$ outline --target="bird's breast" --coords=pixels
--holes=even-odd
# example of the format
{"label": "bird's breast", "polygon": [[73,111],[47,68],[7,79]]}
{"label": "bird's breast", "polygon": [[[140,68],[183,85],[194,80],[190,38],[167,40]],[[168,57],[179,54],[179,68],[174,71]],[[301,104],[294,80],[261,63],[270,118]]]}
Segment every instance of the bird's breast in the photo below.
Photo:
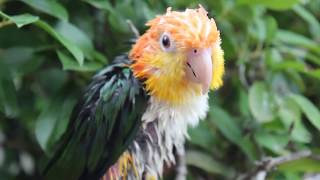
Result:
{"label": "bird's breast", "polygon": [[135,158],[135,163],[137,167],[141,167],[139,173],[142,175],[147,173],[157,177],[162,175],[164,163],[168,166],[175,164],[175,158],[173,150],[175,149],[177,153],[184,153],[184,148],[185,138],[189,136],[187,130],[189,126],[196,126],[200,119],[204,119],[207,113],[208,107],[208,94],[196,97],[195,99],[188,104],[173,106],[157,100],[156,98],[151,97],[150,99],[148,108],[142,117],[143,125],[130,148],[130,150]]}

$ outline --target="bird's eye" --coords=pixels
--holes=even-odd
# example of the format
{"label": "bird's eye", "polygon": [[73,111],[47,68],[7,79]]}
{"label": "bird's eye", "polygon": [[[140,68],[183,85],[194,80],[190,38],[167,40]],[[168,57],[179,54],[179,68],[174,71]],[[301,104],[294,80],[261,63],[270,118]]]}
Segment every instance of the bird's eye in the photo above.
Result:
{"label": "bird's eye", "polygon": [[163,47],[168,48],[170,47],[170,40],[168,36],[166,35],[165,34],[162,38],[162,43]]}
{"label": "bird's eye", "polygon": [[165,33],[161,36],[160,41],[161,48],[165,51],[169,51],[172,50],[172,42],[170,37],[169,34]]}

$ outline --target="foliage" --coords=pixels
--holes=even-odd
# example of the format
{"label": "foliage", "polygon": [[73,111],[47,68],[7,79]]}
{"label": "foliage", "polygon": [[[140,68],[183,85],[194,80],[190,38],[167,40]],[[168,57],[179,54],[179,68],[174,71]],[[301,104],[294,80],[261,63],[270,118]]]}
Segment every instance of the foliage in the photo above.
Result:
{"label": "foliage", "polygon": [[[223,87],[210,95],[210,109],[207,119],[194,129],[190,129],[191,138],[187,146],[188,178],[193,179],[235,179],[257,167],[255,162],[267,157],[280,157],[298,151],[309,150],[316,155],[320,152],[320,94],[320,0],[314,0],[237,0],[202,0],[198,1],[166,0],[159,1],[153,0],[140,1],[128,0],[84,0],[80,1],[62,0],[22,0],[18,1],[0,0],[0,162],[0,179],[38,179],[41,166],[41,155],[50,153],[54,144],[64,132],[73,107],[93,74],[108,63],[114,56],[129,50],[131,41],[134,36],[127,23],[128,18],[142,34],[146,29],[143,23],[159,14],[164,13],[167,6],[182,10],[188,7],[195,7],[200,3],[208,10],[210,16],[214,17],[222,35],[222,46],[225,52],[226,66],[226,73]],[[320,173],[320,161],[313,158],[305,158],[282,164],[276,169],[268,173],[268,179],[300,179],[310,173]]]}

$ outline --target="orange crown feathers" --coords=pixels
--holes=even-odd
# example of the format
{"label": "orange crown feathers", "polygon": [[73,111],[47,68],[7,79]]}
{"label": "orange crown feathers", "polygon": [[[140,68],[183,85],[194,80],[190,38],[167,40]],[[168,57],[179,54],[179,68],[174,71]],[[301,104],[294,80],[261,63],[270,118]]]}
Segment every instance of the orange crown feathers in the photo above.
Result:
{"label": "orange crown feathers", "polygon": [[206,48],[210,46],[219,39],[219,32],[217,29],[216,24],[213,18],[209,19],[207,15],[207,12],[200,4],[198,9],[187,9],[183,12],[172,11],[171,7],[167,8],[166,14],[159,16],[145,24],[151,28],[147,31],[144,35],[140,37],[138,41],[131,51],[130,56],[133,60],[137,60],[141,55],[142,51],[146,48],[151,52],[157,50],[160,48],[158,40],[163,32],[168,32],[172,36],[175,41],[175,45],[179,51],[188,48]]}

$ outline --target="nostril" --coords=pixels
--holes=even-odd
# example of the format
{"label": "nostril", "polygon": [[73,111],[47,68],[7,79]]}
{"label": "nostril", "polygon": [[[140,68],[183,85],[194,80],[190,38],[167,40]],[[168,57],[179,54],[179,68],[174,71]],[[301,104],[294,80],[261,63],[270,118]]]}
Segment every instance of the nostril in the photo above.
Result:
{"label": "nostril", "polygon": [[197,54],[198,50],[196,49],[193,50],[194,54]]}

